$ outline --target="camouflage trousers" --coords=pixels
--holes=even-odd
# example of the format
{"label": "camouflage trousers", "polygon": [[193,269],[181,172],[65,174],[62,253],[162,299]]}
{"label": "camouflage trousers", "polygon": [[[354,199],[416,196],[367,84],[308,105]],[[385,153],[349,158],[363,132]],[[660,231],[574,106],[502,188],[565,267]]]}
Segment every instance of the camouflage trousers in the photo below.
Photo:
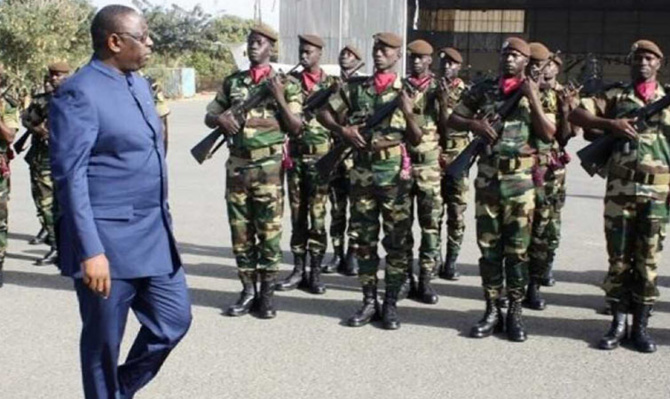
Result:
{"label": "camouflage trousers", "polygon": [[10,179],[0,177],[0,262],[4,262],[8,244],[8,206],[10,190]]}
{"label": "camouflage trousers", "polygon": [[458,179],[445,175],[442,180],[442,196],[445,204],[446,212],[447,240],[447,256],[456,259],[459,255],[463,240],[465,229],[465,212],[467,208],[469,185],[469,178],[465,176]]}
{"label": "camouflage trousers", "polygon": [[668,220],[668,205],[665,200],[660,201],[648,197],[636,196],[609,196],[605,197],[605,209],[604,213],[607,248],[609,259],[609,269],[602,286],[609,301],[622,301],[628,303],[631,299],[637,303],[648,304],[653,304],[659,296],[659,292],[657,288],[657,265],[659,261]]}
{"label": "camouflage trousers", "polygon": [[362,285],[376,284],[380,260],[377,249],[380,226],[379,219],[381,215],[384,234],[382,244],[387,254],[386,259],[385,281],[387,289],[395,290],[399,289],[405,278],[407,269],[407,259],[406,240],[407,232],[410,228],[409,182],[399,180],[400,161],[397,157],[397,166],[390,170],[384,171],[363,162],[357,163],[351,171],[350,176],[352,190],[351,197],[351,234],[357,246],[356,255],[359,265],[359,279]]}
{"label": "camouflage trousers", "polygon": [[528,250],[529,260],[529,274],[531,280],[538,280],[543,278],[549,270],[550,265],[554,259],[560,240],[561,218],[561,211],[564,205],[566,196],[565,175],[565,168],[550,170],[545,174],[545,181],[542,187],[536,188],[536,196],[531,239],[531,243]]}
{"label": "camouflage trousers", "polygon": [[308,249],[311,257],[324,256],[327,246],[327,236],[325,223],[326,209],[328,198],[328,185],[321,182],[318,177],[314,164],[317,158],[305,156],[301,158],[294,158],[294,167],[287,171],[288,193],[291,212],[292,232],[290,245],[293,253],[297,255],[304,255]]}
{"label": "camouflage trousers", "polygon": [[38,219],[42,227],[47,233],[46,243],[50,245],[55,245],[56,241],[55,234],[55,226],[54,226],[56,207],[53,182],[49,165],[40,164],[30,164],[30,174],[32,195],[37,211]]}
{"label": "camouflage trousers", "polygon": [[[332,240],[333,247],[344,247],[345,243],[345,234],[347,230],[347,210],[350,197],[350,188],[349,173],[353,163],[350,158],[340,164],[334,178],[330,181],[329,196],[331,207],[331,223],[329,232]],[[349,236],[349,245],[352,246],[353,242]]]}
{"label": "camouflage trousers", "polygon": [[245,276],[254,276],[257,269],[266,272],[276,273],[282,256],[280,246],[282,229],[283,197],[281,155],[254,161],[236,157],[231,155],[227,162],[226,195],[228,214],[232,238],[233,250],[241,277]]}
{"label": "camouflage trousers", "polygon": [[528,281],[528,259],[527,250],[530,243],[531,229],[534,207],[534,191],[530,173],[520,173],[490,177],[482,174],[482,166],[480,161],[479,174],[475,182],[476,224],[477,241],[482,255],[479,261],[480,273],[485,294],[489,298],[498,299],[501,295],[502,290],[506,282],[508,296],[513,300],[519,301],[525,296],[525,287]]}
{"label": "camouflage trousers", "polygon": [[407,244],[409,263],[413,258],[414,239],[412,229],[414,222],[415,202],[416,200],[417,214],[421,231],[421,241],[419,251],[419,260],[420,268],[432,273],[438,265],[440,257],[441,241],[440,237],[443,212],[443,204],[441,192],[441,168],[436,157],[435,159],[421,163],[412,163],[413,177],[410,192],[410,227],[407,231],[406,246]]}

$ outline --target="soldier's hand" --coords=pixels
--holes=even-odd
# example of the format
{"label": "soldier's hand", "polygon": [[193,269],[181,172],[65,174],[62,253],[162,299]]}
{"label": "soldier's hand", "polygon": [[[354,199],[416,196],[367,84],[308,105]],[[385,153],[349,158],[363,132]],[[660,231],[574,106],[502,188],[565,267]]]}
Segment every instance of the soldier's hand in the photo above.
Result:
{"label": "soldier's hand", "polygon": [[365,139],[363,138],[359,132],[359,128],[364,125],[353,125],[351,126],[346,126],[342,128],[341,135],[348,141],[356,148],[361,149],[365,147],[366,145]]}
{"label": "soldier's hand", "polygon": [[401,110],[405,115],[409,115],[413,113],[413,100],[411,96],[404,90],[401,90],[401,91],[399,95],[399,101],[400,101],[399,105]]}
{"label": "soldier's hand", "polygon": [[621,137],[626,139],[635,140],[637,136],[637,132],[632,124],[635,122],[635,119],[627,119],[623,118],[621,119],[614,119],[610,121],[610,126],[609,131],[616,136]]}
{"label": "soldier's hand", "polygon": [[236,118],[229,109],[218,116],[217,120],[219,125],[227,135],[231,136],[237,134],[240,129],[240,125]]}
{"label": "soldier's hand", "polygon": [[280,75],[275,75],[274,77],[268,80],[267,84],[270,91],[275,100],[279,101],[284,98],[284,90],[285,86]]}
{"label": "soldier's hand", "polygon": [[100,254],[82,261],[82,276],[84,284],[92,291],[96,294],[101,296],[106,299],[109,297],[111,290],[111,277],[109,267],[109,262],[104,254]]}
{"label": "soldier's hand", "polygon": [[532,97],[537,96],[537,94],[539,90],[539,86],[537,82],[532,79],[528,78],[526,78],[521,85],[520,88],[525,97],[526,97],[530,100]]}
{"label": "soldier's hand", "polygon": [[470,124],[470,128],[473,133],[477,135],[486,139],[489,143],[493,143],[498,139],[498,135],[486,119],[474,119]]}
{"label": "soldier's hand", "polygon": [[446,102],[449,96],[450,88],[450,83],[444,78],[440,78],[439,81],[438,87],[437,94],[438,101],[444,105],[446,105]]}

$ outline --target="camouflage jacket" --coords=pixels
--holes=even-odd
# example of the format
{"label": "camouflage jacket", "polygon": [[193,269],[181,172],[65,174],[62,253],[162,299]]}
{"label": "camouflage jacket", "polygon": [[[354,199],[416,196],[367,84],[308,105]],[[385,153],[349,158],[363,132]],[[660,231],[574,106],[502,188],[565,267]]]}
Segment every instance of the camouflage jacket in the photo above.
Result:
{"label": "camouflage jacket", "polygon": [[156,82],[151,82],[151,88],[154,98],[156,110],[160,118],[167,117],[171,112],[167,104],[164,94],[160,85]]}
{"label": "camouflage jacket", "polygon": [[[303,127],[301,136],[297,139],[293,139],[292,143],[307,145],[330,145],[331,136],[330,132],[317,121],[316,115],[311,114],[309,115],[304,115],[303,122]],[[307,102],[308,97],[322,90],[327,90],[335,82],[336,78],[329,76],[321,69],[321,80],[309,92],[304,86],[304,84],[300,83],[303,99]]]}
{"label": "camouflage jacket", "polygon": [[[466,88],[465,83],[460,78],[456,78],[453,82],[451,86],[450,90],[448,94],[447,105],[447,114],[441,117],[448,119],[453,112],[458,103],[459,103]],[[442,134],[445,141],[453,138],[462,137],[468,137],[468,131],[457,131],[453,129],[449,129]]]}
{"label": "camouflage jacket", "polygon": [[[262,86],[265,80],[254,84],[248,70],[235,72],[225,78],[221,88],[217,93],[215,99],[208,104],[207,112],[216,115],[220,114],[234,105],[245,101]],[[250,127],[245,125],[240,132],[233,137],[229,145],[239,150],[254,150],[284,143],[285,133],[280,129],[272,128],[262,129]],[[295,80],[289,79],[285,86],[284,96],[288,104],[290,112],[299,115],[302,111],[302,103],[303,99],[300,86]],[[273,119],[279,120],[279,111],[275,100],[270,97],[256,108],[249,111],[245,118]],[[274,71],[269,75],[274,77]]]}
{"label": "camouflage jacket", "polygon": [[[49,102],[51,98],[51,94],[42,94],[33,98],[25,111],[21,115],[23,121],[27,129],[30,126],[37,126],[47,121]],[[31,145],[29,150],[25,157],[26,162],[33,164],[39,163],[44,164],[48,164],[49,158],[48,135],[44,137],[34,133],[31,136]]]}
{"label": "camouflage jacket", "polygon": [[[8,128],[13,129],[20,129],[19,114],[19,109],[10,105],[7,101],[0,97],[0,119]],[[7,142],[0,140],[0,153],[6,153],[9,146]],[[1,94],[4,90],[0,89]]]}
{"label": "camouflage jacket", "polygon": [[438,123],[440,115],[439,106],[437,97],[438,85],[438,81],[433,78],[425,89],[417,93],[414,98],[413,113],[417,123],[422,131],[421,143],[417,146],[409,145],[408,143],[408,148],[411,153],[425,153],[439,149]]}
{"label": "camouflage jacket", "polygon": [[[540,100],[545,114],[552,122],[556,123],[557,117],[559,113],[558,92],[561,88],[560,86],[556,86],[556,87],[543,90],[540,91]],[[558,142],[554,139],[550,142],[546,142],[542,140],[537,136],[533,137],[535,149],[536,148],[538,153],[542,154],[546,154],[553,150],[558,150],[559,148]]]}
{"label": "camouflage jacket", "polygon": [[[663,184],[645,184],[620,178],[615,172],[623,167],[634,171],[653,175],[670,173],[670,147],[668,139],[670,135],[670,109],[666,109],[647,120],[646,128],[638,132],[638,142],[630,145],[630,151],[627,155],[623,150],[623,140],[616,146],[611,156],[607,167],[608,171],[607,196],[616,196],[621,195],[649,197],[663,201],[667,196],[669,189],[667,182]],[[583,98],[580,103],[580,107],[598,116],[609,118],[619,118],[630,112],[645,106],[645,102],[636,95],[633,85],[627,85],[623,87],[611,89],[594,97]],[[666,90],[659,84],[650,103],[658,100],[666,94]]]}

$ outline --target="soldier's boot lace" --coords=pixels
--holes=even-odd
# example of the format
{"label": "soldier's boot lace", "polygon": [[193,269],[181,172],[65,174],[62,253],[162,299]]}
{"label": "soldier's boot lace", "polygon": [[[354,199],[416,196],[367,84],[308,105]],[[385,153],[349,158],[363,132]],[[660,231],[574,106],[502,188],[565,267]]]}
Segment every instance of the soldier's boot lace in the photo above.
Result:
{"label": "soldier's boot lace", "polygon": [[241,316],[249,313],[252,309],[254,305],[255,301],[256,294],[255,281],[250,279],[243,281],[243,288],[240,294],[240,296],[237,302],[229,307],[226,313],[228,316],[235,317]]}
{"label": "soldier's boot lace", "polygon": [[460,279],[460,273],[458,270],[456,262],[458,257],[449,251],[447,251],[446,259],[441,266],[439,273],[439,277],[447,280],[456,281]]}
{"label": "soldier's boot lace", "polygon": [[611,306],[613,319],[609,329],[605,335],[600,340],[598,346],[600,349],[607,350],[611,350],[618,347],[627,334],[627,317],[625,309],[617,303],[613,302],[612,301]]}
{"label": "soldier's boot lace", "polygon": [[261,275],[259,306],[258,309],[258,317],[262,319],[271,319],[277,316],[274,304],[274,292],[276,285],[276,272],[271,272],[263,271]]}
{"label": "soldier's boot lace", "polygon": [[501,310],[497,305],[496,299],[487,297],[486,300],[486,307],[485,314],[479,322],[473,326],[470,332],[470,336],[474,338],[482,338],[487,337],[495,333],[503,332],[504,328],[504,322]]}
{"label": "soldier's boot lace", "polygon": [[417,298],[422,302],[428,304],[435,304],[439,301],[439,297],[433,288],[431,284],[432,276],[432,271],[421,268],[420,272]]}
{"label": "soldier's boot lace", "polygon": [[46,228],[42,227],[38,234],[29,241],[29,245],[38,245],[44,243],[47,237],[47,233]]}
{"label": "soldier's boot lace", "polygon": [[526,296],[524,299],[523,304],[527,307],[534,310],[544,310],[546,307],[546,301],[542,297],[540,291],[540,282],[531,280],[526,291]]}
{"label": "soldier's boot lace", "polygon": [[390,289],[387,287],[384,300],[382,311],[382,325],[384,329],[391,330],[396,330],[400,328],[400,323],[397,311],[398,289]]}
{"label": "soldier's boot lace", "polygon": [[335,246],[333,256],[330,261],[323,266],[322,271],[325,274],[330,274],[341,270],[341,264],[344,260],[344,254],[342,246]]}
{"label": "soldier's boot lace", "polygon": [[523,342],[527,340],[527,335],[522,317],[522,304],[520,300],[510,299],[510,303],[506,321],[507,329],[507,335],[509,340],[515,342]]}
{"label": "soldier's boot lace", "polygon": [[643,304],[635,303],[633,316],[632,337],[633,344],[637,351],[645,353],[652,353],[657,350],[657,346],[649,334],[647,329],[649,316],[652,306]]}
{"label": "soldier's boot lace", "polygon": [[279,291],[289,291],[294,289],[300,286],[306,286],[307,280],[306,272],[305,267],[305,262],[306,254],[297,255],[297,253],[294,257],[294,267],[292,271],[286,279],[277,284],[276,289]]}
{"label": "soldier's boot lace", "polygon": [[355,250],[350,246],[347,251],[345,259],[342,265],[342,274],[349,276],[354,276],[358,275],[359,269],[357,257],[355,255]]}
{"label": "soldier's boot lace", "polygon": [[326,288],[325,284],[321,281],[322,261],[322,255],[315,255],[310,257],[310,263],[311,261],[309,280],[309,291],[314,294],[323,294],[326,292]]}
{"label": "soldier's boot lace", "polygon": [[380,315],[380,308],[377,296],[377,287],[376,283],[363,285],[362,289],[364,298],[362,307],[352,316],[347,321],[348,325],[352,327],[357,327],[365,325],[374,320],[378,319]]}

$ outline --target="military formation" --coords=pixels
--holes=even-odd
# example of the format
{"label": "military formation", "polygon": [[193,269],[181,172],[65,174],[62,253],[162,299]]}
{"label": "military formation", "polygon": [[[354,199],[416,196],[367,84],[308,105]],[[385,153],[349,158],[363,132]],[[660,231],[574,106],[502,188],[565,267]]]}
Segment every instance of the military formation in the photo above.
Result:
{"label": "military formation", "polygon": [[[566,195],[567,142],[578,134],[594,140],[592,146],[602,148],[605,141],[610,143],[598,172],[608,180],[605,204],[605,225],[610,267],[603,284],[613,317],[612,325],[597,345],[603,349],[615,349],[627,335],[627,314],[632,314],[631,341],[641,353],[657,349],[647,329],[649,314],[658,295],[656,267],[668,217],[670,111],[656,104],[667,94],[655,78],[664,56],[656,44],[643,39],[633,44],[630,54],[631,82],[588,92],[573,83],[563,85],[556,80],[564,64],[558,51],[514,37],[505,40],[500,51],[499,76],[468,84],[458,77],[464,60],[456,48],[435,49],[427,41],[417,40],[405,45],[397,34],[384,32],[373,35],[374,74],[368,77],[357,72],[365,56],[350,44],[340,50],[340,76],[330,76],[319,66],[325,42],[315,34],[299,34],[299,72],[274,72],[269,62],[278,36],[265,25],[257,25],[248,36],[249,69],[227,76],[215,98],[208,106],[205,123],[225,137],[229,148],[226,195],[233,245],[243,289],[237,302],[226,311],[232,317],[254,312],[262,318],[275,318],[274,292],[299,288],[319,296],[327,291],[320,275],[334,272],[358,276],[364,301],[346,323],[355,328],[377,320],[388,330],[399,329],[398,303],[408,297],[432,305],[440,299],[430,283],[435,276],[454,281],[459,279],[458,257],[464,236],[470,165],[478,163],[474,186],[477,243],[481,252],[479,263],[485,306],[484,316],[472,326],[470,337],[481,338],[503,332],[511,342],[527,340],[522,308],[542,310],[547,306],[540,288],[554,286],[553,268],[561,234],[561,214]],[[285,178],[290,208],[293,269],[282,281],[278,279]],[[328,245],[326,212],[330,200],[333,259],[323,261]],[[386,254],[383,293],[378,275],[381,260],[378,254],[379,235]],[[397,71],[406,51],[409,75],[402,77]],[[414,252],[413,225],[420,228],[418,257]],[[643,116],[645,123],[636,125],[634,114]],[[441,241],[443,222],[446,226],[446,242]]]}

